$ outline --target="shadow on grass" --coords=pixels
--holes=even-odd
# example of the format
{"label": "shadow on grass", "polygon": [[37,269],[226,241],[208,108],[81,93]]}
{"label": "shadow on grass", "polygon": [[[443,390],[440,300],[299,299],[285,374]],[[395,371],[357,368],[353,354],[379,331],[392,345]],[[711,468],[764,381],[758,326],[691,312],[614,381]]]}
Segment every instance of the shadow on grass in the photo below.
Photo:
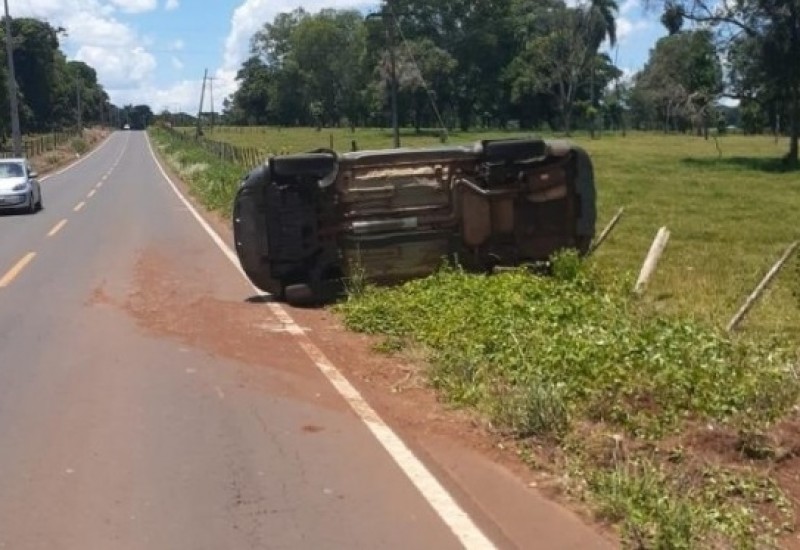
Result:
{"label": "shadow on grass", "polygon": [[689,157],[681,159],[681,162],[688,166],[707,168],[713,168],[718,167],[743,169],[768,173],[781,173],[797,171],[800,167],[788,164],[785,160],[780,158],[758,157],[738,157],[716,158],[694,158]]}

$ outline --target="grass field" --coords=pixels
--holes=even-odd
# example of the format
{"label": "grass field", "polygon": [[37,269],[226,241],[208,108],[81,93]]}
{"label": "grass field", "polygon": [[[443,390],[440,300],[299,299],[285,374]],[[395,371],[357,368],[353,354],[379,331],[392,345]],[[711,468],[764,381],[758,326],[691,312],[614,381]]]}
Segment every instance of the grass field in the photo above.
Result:
{"label": "grass field", "polygon": [[[637,272],[659,227],[665,225],[673,232],[670,243],[645,298],[656,309],[693,315],[723,326],[789,243],[800,238],[800,172],[781,173],[778,159],[788,148],[786,141],[765,137],[723,136],[716,142],[690,136],[632,133],[626,137],[607,135],[594,141],[580,135],[572,139],[589,150],[595,164],[599,212],[598,232],[619,207],[626,207],[625,217],[609,241],[597,252],[596,261],[599,267],[615,272]],[[360,149],[391,147],[391,133],[383,130],[324,129],[218,128],[206,137],[242,146],[255,147],[274,154],[299,152],[330,146],[331,136],[336,150],[347,151],[355,139]],[[800,337],[800,260],[795,258],[747,319],[743,329],[763,334]],[[506,132],[485,133],[457,133],[450,135],[450,143],[468,143],[476,140],[509,136]],[[403,133],[403,146],[439,145],[439,136]]]}
{"label": "grass field", "polygon": [[[388,289],[360,288],[336,308],[349,328],[383,337],[376,349],[389,353],[422,352],[428,363],[421,366],[429,382],[449,404],[475,410],[491,429],[535,469],[552,471],[566,490],[590,503],[599,517],[620,526],[621,541],[630,548],[762,548],[778,546],[795,536],[794,502],[800,501],[800,413],[796,407],[800,390],[800,259],[794,258],[745,323],[739,337],[731,338],[720,329],[786,246],[800,237],[800,173],[781,172],[779,160],[787,145],[767,138],[732,136],[709,141],[694,137],[633,134],[592,140],[575,138],[593,157],[599,194],[600,227],[623,205],[627,212],[616,232],[588,263],[567,254],[555,259],[553,277],[538,277],[518,270],[491,277],[475,276],[450,267],[429,278]],[[166,157],[207,206],[227,213],[242,169],[164,131],[152,131]],[[330,130],[217,130],[211,138],[282,154],[330,146]],[[631,297],[631,283],[659,226],[670,228],[673,237],[643,300]],[[392,137],[384,131],[364,131],[355,133],[360,149],[388,147]],[[450,143],[467,143],[481,138],[509,136],[497,134],[453,134]],[[348,130],[333,132],[334,148],[348,151],[351,134]],[[403,136],[406,145],[437,145],[437,136]]]}

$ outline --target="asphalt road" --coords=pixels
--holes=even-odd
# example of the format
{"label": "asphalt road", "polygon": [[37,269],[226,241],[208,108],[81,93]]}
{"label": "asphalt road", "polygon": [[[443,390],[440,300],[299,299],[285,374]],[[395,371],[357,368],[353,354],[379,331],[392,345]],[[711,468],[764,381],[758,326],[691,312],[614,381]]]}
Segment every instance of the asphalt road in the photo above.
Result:
{"label": "asphalt road", "polygon": [[244,301],[254,293],[161,176],[142,132],[118,132],[90,156],[42,183],[45,210],[35,215],[0,215],[0,549],[59,549],[458,548],[464,543],[420,487],[413,482],[341,396],[264,305]]}

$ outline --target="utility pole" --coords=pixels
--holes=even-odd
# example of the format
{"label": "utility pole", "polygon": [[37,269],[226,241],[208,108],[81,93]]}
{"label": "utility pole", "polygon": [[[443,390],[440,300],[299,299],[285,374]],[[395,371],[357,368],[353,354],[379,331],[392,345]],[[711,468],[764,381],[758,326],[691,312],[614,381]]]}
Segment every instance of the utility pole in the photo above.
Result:
{"label": "utility pole", "polygon": [[76,80],[77,113],[77,119],[78,131],[79,135],[83,135],[82,103],[81,90],[81,82]]}
{"label": "utility pole", "polygon": [[10,114],[12,130],[13,153],[15,157],[22,157],[22,141],[19,116],[18,98],[13,53],[13,41],[11,25],[11,19],[9,13],[8,0],[4,0],[5,16],[5,41],[7,57],[8,73],[8,88],[10,107]]}
{"label": "utility pole", "polygon": [[203,135],[202,126],[202,115],[205,96],[206,83],[208,76],[208,71],[209,70],[205,69],[201,93],[199,110],[198,112],[196,132],[196,137],[199,137]]}
{"label": "utility pole", "polygon": [[395,45],[395,25],[397,24],[396,13],[393,8],[393,0],[387,0],[381,12],[373,13],[367,15],[368,18],[379,17],[383,20],[386,26],[387,40],[387,44],[389,52],[390,68],[390,96],[392,116],[393,142],[395,148],[400,148],[401,144],[400,140],[399,125],[398,100],[398,90]]}
{"label": "utility pole", "polygon": [[215,111],[213,89],[213,81],[217,79],[214,77],[208,77],[209,88],[210,96],[211,120],[210,129],[211,127],[211,133],[213,133],[215,125]]}

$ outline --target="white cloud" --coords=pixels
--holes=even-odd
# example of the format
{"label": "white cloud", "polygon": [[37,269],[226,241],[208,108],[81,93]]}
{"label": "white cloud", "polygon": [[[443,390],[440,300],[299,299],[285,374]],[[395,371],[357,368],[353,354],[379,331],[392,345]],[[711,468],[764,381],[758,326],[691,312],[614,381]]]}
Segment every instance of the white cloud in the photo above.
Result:
{"label": "white cloud", "polygon": [[185,45],[184,41],[180,39],[176,39],[170,44],[170,48],[176,51],[180,51],[184,49]]}
{"label": "white cloud", "polygon": [[139,13],[154,10],[157,6],[157,0],[110,0],[112,4],[127,13]]}
{"label": "white cloud", "polygon": [[176,56],[172,56],[171,59],[171,63],[174,69],[179,70],[183,70],[184,66],[183,62],[178,58]]}
{"label": "white cloud", "polygon": [[179,8],[179,0],[167,0],[165,6],[165,10],[175,10]]}
{"label": "white cloud", "polygon": [[156,67],[156,61],[153,55],[149,53],[141,47],[125,48],[108,48],[93,46],[83,46],[77,52],[76,59],[86,62],[96,70],[104,87],[115,89],[137,89],[146,81]]}
{"label": "white cloud", "polygon": [[61,40],[72,58],[86,62],[97,71],[99,81],[106,88],[115,103],[121,102],[110,90],[135,90],[143,86],[152,76],[157,64],[156,58],[146,48],[147,40],[119,18],[119,11],[136,13],[157,7],[157,0],[27,0],[23,2],[14,2],[12,16],[30,16],[45,20],[56,26],[63,26],[67,32]]}
{"label": "white cloud", "polygon": [[[169,86],[164,88],[152,85],[147,85],[135,90],[129,90],[115,89],[110,91],[114,96],[119,98],[119,104],[134,104],[142,102],[146,99],[146,103],[156,112],[160,112],[166,109],[173,112],[197,113],[202,83],[202,79],[199,80],[180,80]],[[215,91],[215,107],[218,113],[221,109],[221,100],[217,99],[216,88]]]}
{"label": "white cloud", "polygon": [[618,41],[623,43],[633,35],[637,33],[648,29],[651,24],[649,21],[641,19],[634,19],[622,16],[618,18],[616,24],[617,25],[616,32]]}

